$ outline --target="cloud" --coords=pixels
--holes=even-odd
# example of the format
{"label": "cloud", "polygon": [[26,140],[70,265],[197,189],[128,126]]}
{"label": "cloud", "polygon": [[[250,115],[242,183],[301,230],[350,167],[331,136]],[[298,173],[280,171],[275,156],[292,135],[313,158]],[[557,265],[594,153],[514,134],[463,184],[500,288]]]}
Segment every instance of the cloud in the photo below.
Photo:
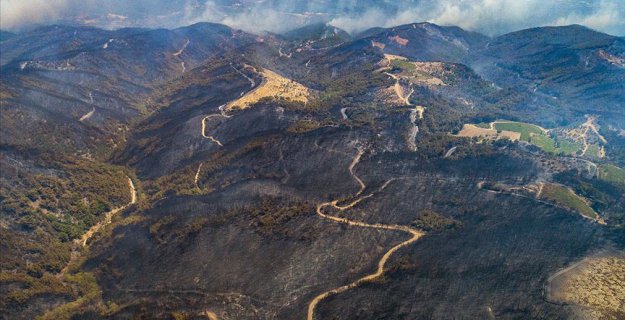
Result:
{"label": "cloud", "polygon": [[327,21],[319,15],[304,14],[293,5],[287,1],[274,3],[271,7],[263,3],[254,4],[234,10],[226,6],[220,5],[213,1],[208,1],[201,5],[195,3],[185,6],[185,15],[180,24],[185,25],[200,22],[212,22],[224,24],[228,26],[250,32],[260,33],[265,32],[273,32],[278,33],[288,31],[306,24],[314,22]]}
{"label": "cloud", "polygon": [[[425,21],[443,25],[454,25],[492,35],[496,35],[525,28],[550,25],[580,24],[616,35],[625,35],[625,0],[437,0],[360,0],[281,0],[259,1],[203,0],[1,0],[0,28],[15,29],[34,24],[49,24],[59,21],[82,21],[75,17],[86,17],[98,26],[112,28],[122,26],[174,27],[204,21],[220,23],[251,32],[261,33],[265,31],[282,32],[313,22],[327,22],[353,33],[377,26],[385,27]],[[111,21],[109,14],[127,16],[129,19]]]}
{"label": "cloud", "polygon": [[490,35],[497,35],[521,29],[539,26],[554,25],[580,24],[603,31],[619,35],[625,35],[625,0],[607,0],[583,2],[562,0],[558,1],[529,0],[441,0],[436,2],[422,2],[418,5],[400,10],[393,14],[386,14],[377,8],[371,9],[360,15],[338,17],[329,22],[351,32],[358,32],[373,26],[389,27],[398,25],[425,21],[443,25],[452,25],[461,27],[465,29],[478,31]]}

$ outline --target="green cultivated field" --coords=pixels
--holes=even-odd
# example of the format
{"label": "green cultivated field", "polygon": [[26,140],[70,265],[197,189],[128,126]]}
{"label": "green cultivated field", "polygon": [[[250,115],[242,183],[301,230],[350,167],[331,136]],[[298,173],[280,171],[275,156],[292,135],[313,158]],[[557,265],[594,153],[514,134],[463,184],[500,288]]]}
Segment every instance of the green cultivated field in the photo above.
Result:
{"label": "green cultivated field", "polygon": [[416,70],[416,66],[411,62],[398,59],[396,59],[391,61],[391,67],[396,68],[398,68],[409,72],[413,72]]}
{"label": "green cultivated field", "polygon": [[590,157],[599,158],[600,151],[599,146],[595,144],[590,144],[585,155]]}
{"label": "green cultivated field", "polygon": [[495,127],[497,130],[501,130],[517,132],[521,133],[521,140],[529,142],[531,134],[544,135],[544,133],[541,128],[535,125],[525,123],[517,122],[507,122],[503,123],[495,123]]}
{"label": "green cultivated field", "polygon": [[580,151],[580,145],[574,142],[572,142],[568,140],[558,140],[559,148],[559,150],[565,154],[570,155],[574,155],[579,149]]}
{"label": "green cultivated field", "polygon": [[568,188],[559,185],[553,184],[546,184],[543,189],[541,196],[541,198],[549,201],[554,202],[561,206],[578,212],[584,216],[596,219],[598,218],[598,214],[591,208],[578,196]]}
{"label": "green cultivated field", "polygon": [[603,164],[599,166],[598,175],[599,179],[606,181],[615,183],[625,185],[625,170],[613,165],[607,164]]}
{"label": "green cultivated field", "polygon": [[529,142],[539,147],[545,151],[547,152],[554,153],[557,151],[554,140],[548,136],[541,134],[535,134],[530,137]]}
{"label": "green cultivated field", "polygon": [[[543,129],[538,126],[531,124],[519,122],[504,122],[502,123],[495,123],[494,127],[498,130],[517,132],[521,134],[520,140],[534,144],[546,152],[559,154],[560,153],[568,155],[574,155],[577,151],[581,149],[580,145],[574,142],[567,140],[555,138],[555,140],[543,131]],[[599,149],[591,151],[595,153],[590,153],[588,154],[596,155]],[[482,123],[477,125],[481,127]]]}

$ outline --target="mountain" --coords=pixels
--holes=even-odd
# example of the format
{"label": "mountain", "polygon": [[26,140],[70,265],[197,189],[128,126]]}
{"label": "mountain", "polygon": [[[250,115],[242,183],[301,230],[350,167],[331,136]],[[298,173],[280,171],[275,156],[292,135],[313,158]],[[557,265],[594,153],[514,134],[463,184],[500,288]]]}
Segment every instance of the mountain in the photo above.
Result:
{"label": "mountain", "polygon": [[[578,25],[562,27],[547,27],[524,30],[501,36],[490,41],[481,49],[476,50],[477,59],[470,64],[481,74],[494,82],[514,86],[518,86],[520,90],[529,90],[551,101],[557,100],[566,105],[564,112],[571,112],[571,116],[580,117],[587,113],[600,114],[611,124],[622,123],[625,119],[622,93],[625,88],[625,63],[622,57],[625,52],[625,39],[600,33]],[[567,121],[559,118],[560,123]]]}
{"label": "mountain", "polygon": [[[10,319],[195,318],[223,319],[428,318],[623,318],[619,298],[625,241],[625,131],[623,124],[623,39],[576,26],[534,28],[492,38],[457,28],[424,23],[372,29],[354,37],[328,24],[315,24],[283,34],[255,35],[218,24],[201,23],[182,28],[103,30],[89,27],[47,26],[15,35],[0,43],[2,54],[0,96],[0,284],[0,311]],[[586,300],[588,291],[605,299]]]}
{"label": "mountain", "polygon": [[[164,83],[181,75],[210,57],[254,41],[253,37],[220,25],[198,24],[189,27],[172,30],[158,30],[124,29],[116,31],[106,31],[90,28],[78,28],[57,26],[42,28],[2,43],[1,47],[5,61],[2,70],[3,77],[2,90],[5,96],[2,131],[5,143],[31,144],[22,140],[30,138],[19,136],[24,133],[18,128],[38,122],[38,128],[55,136],[70,137],[69,144],[76,144],[70,149],[94,155],[102,155],[111,145],[111,136],[124,135],[125,126],[151,108],[148,97]],[[68,141],[47,141],[41,138],[40,147],[48,149],[67,147]],[[26,109],[31,111],[19,117],[12,117],[11,113],[24,113]],[[47,122],[48,117],[56,117],[58,121]]]}
{"label": "mountain", "polygon": [[429,23],[415,23],[391,28],[375,28],[364,32],[358,37],[372,41],[372,46],[376,46],[386,53],[404,56],[417,61],[436,61],[459,62],[466,62],[471,49],[487,42],[489,38],[476,32],[469,32],[457,27],[443,27]]}

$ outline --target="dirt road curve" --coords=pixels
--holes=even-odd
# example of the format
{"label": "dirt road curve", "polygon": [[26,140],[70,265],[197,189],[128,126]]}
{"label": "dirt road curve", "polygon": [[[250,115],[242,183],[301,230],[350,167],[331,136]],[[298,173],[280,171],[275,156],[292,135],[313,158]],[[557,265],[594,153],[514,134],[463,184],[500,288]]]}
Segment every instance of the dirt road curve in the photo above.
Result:
{"label": "dirt road curve", "polygon": [[[385,253],[379,261],[375,272],[358,279],[350,283],[319,294],[309,303],[307,315],[307,320],[314,320],[315,316],[314,314],[317,306],[322,300],[332,295],[340,293],[356,287],[366,282],[374,280],[383,275],[385,271],[384,267],[389,258],[397,251],[403,247],[411,244],[425,234],[420,231],[406,226],[396,225],[389,225],[377,223],[373,224],[362,222],[334,216],[324,213],[323,209],[326,207],[333,207],[338,210],[341,211],[351,208],[363,200],[372,197],[375,193],[371,193],[355,199],[349,204],[342,206],[337,205],[338,200],[322,203],[317,206],[316,213],[323,218],[334,222],[346,224],[350,226],[404,232],[412,235],[409,239],[394,246]],[[354,174],[353,170],[360,160],[364,152],[360,149],[349,166],[349,170],[352,176],[359,184],[360,188],[355,197],[359,195],[366,189],[366,185],[358,176]],[[389,180],[378,190],[382,190],[393,180]]]}
{"label": "dirt road curve", "polygon": [[128,183],[130,190],[131,199],[129,203],[121,207],[115,208],[105,214],[105,219],[101,221],[93,226],[81,237],[80,242],[84,248],[87,244],[88,240],[103,227],[111,223],[112,217],[118,213],[122,211],[131,205],[136,203],[137,197],[137,193],[134,185],[131,179],[128,177]]}

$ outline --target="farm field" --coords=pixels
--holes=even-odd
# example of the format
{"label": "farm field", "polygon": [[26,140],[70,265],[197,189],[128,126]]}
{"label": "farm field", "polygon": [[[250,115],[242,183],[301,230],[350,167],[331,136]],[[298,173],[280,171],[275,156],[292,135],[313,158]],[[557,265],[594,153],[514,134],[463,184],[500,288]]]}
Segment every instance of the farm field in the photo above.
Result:
{"label": "farm field", "polygon": [[598,219],[599,217],[597,213],[580,197],[568,188],[557,184],[545,184],[540,195],[540,199],[546,200],[557,204],[568,209],[576,211],[586,217],[593,219]]}
{"label": "farm field", "polygon": [[[548,153],[568,155],[575,155],[582,152],[583,146],[576,142],[566,139],[561,138],[555,133],[533,124],[503,120],[499,120],[489,123],[466,124],[458,135],[460,136],[473,137],[479,136],[498,139],[505,137],[515,140],[521,140],[535,145]],[[596,145],[590,145],[587,153],[594,157],[600,157],[600,148]]]}
{"label": "farm field", "polygon": [[521,133],[521,140],[529,142],[532,135],[546,135],[546,130],[538,126],[531,124],[519,122],[497,122],[497,120],[494,124],[494,128],[497,130],[517,132]]}
{"label": "farm field", "polygon": [[609,164],[603,164],[599,166],[598,175],[599,179],[606,181],[615,183],[625,185],[625,169],[620,168],[616,166]]}
{"label": "farm field", "polygon": [[463,137],[481,137],[491,139],[498,139],[507,138],[513,141],[520,140],[520,134],[516,132],[507,131],[503,131],[499,132],[497,130],[480,127],[472,124],[465,124],[462,129],[458,134],[458,136]]}

